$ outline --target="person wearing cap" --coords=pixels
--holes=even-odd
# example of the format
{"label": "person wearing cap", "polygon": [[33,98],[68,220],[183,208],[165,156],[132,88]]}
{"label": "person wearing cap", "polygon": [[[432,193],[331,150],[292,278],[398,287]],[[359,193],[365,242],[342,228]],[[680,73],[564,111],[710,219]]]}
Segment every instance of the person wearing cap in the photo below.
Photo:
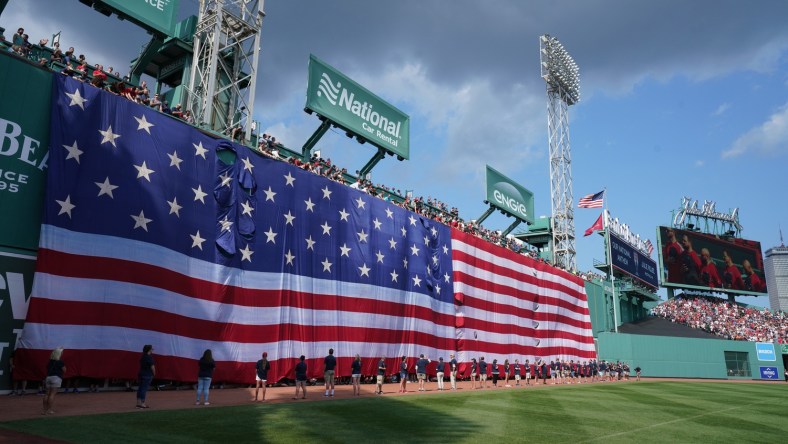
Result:
{"label": "person wearing cap", "polygon": [[324,359],[324,370],[325,392],[324,396],[326,397],[330,396],[333,397],[335,388],[335,370],[337,362],[336,358],[333,354],[334,352],[333,348],[329,348],[329,353]]}
{"label": "person wearing cap", "polygon": [[295,377],[295,395],[293,399],[298,399],[299,388],[301,388],[302,394],[301,400],[306,398],[307,365],[305,362],[305,356],[301,354],[299,361],[296,365],[294,369]]}
{"label": "person wearing cap", "polygon": [[140,366],[138,374],[139,384],[137,394],[137,408],[146,409],[150,407],[146,404],[146,397],[147,391],[155,375],[155,364],[152,356],[153,346],[147,343],[143,348],[139,363]]}
{"label": "person wearing cap", "polygon": [[265,401],[267,378],[267,374],[270,369],[270,364],[267,358],[267,352],[262,352],[262,359],[258,360],[256,364],[256,385],[255,396],[254,401],[258,401],[258,392],[262,386],[262,397],[261,401]]}
{"label": "person wearing cap", "polygon": [[450,363],[449,361],[450,369],[450,380],[451,390],[456,390],[456,382],[458,363],[456,359],[454,354],[450,354]]}
{"label": "person wearing cap", "polygon": [[444,373],[445,364],[442,357],[439,358],[436,368],[436,373],[438,389],[440,391],[444,391],[444,379],[445,371]]}

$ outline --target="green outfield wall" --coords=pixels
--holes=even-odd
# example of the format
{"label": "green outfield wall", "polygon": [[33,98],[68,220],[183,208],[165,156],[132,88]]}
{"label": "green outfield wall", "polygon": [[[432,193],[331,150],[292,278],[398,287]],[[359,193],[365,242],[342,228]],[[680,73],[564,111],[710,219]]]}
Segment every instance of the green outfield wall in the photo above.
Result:
{"label": "green outfield wall", "polygon": [[[598,335],[598,355],[600,360],[628,362],[633,369],[638,366],[642,368],[642,375],[646,377],[665,377],[756,380],[768,379],[774,372],[780,381],[784,371],[782,352],[782,347],[778,344],[761,344],[753,342],[640,335],[603,332]],[[766,378],[762,374],[762,368],[766,369]],[[768,350],[759,352],[759,347]],[[770,347],[773,354],[767,353]]]}

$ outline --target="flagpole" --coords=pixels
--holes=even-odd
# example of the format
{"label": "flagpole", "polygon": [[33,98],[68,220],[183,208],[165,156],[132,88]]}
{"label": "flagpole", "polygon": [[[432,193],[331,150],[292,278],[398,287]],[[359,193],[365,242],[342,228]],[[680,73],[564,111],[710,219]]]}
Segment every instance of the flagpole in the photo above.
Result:
{"label": "flagpole", "polygon": [[606,241],[609,265],[610,269],[610,275],[614,320],[614,331],[618,334],[618,304],[615,283],[615,278],[613,273],[612,256],[612,251],[610,239],[610,228],[608,222],[609,217],[607,189],[605,186],[604,193],[604,199],[605,207],[603,211]]}

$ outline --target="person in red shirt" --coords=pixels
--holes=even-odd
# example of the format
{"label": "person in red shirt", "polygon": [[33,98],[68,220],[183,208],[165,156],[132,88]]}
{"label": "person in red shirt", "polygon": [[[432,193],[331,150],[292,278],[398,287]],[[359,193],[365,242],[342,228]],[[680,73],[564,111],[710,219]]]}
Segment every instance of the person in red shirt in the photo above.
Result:
{"label": "person in red shirt", "polygon": [[719,276],[716,266],[710,256],[710,251],[706,248],[701,249],[701,257],[703,264],[701,271],[701,280],[711,288],[722,288],[722,282]]}
{"label": "person in red shirt", "polygon": [[682,267],[683,279],[684,283],[692,285],[702,285],[700,278],[700,270],[702,265],[700,259],[697,254],[693,249],[692,244],[687,235],[682,235],[682,243],[683,251],[680,257],[681,258],[680,262]]}
{"label": "person in red shirt", "polygon": [[667,242],[663,249],[663,256],[665,260],[668,274],[667,277],[668,282],[677,283],[683,282],[682,264],[680,260],[681,254],[684,252],[682,246],[677,242],[674,230],[668,228],[667,233]]}
{"label": "person in red shirt", "polygon": [[723,276],[724,278],[725,288],[737,290],[741,290],[744,289],[744,283],[740,272],[737,266],[733,262],[727,250],[723,250],[723,259],[725,263],[725,268]]}
{"label": "person in red shirt", "polygon": [[745,289],[750,291],[761,292],[766,292],[765,284],[761,278],[756,274],[752,267],[751,263],[745,259],[742,264],[742,266],[747,276],[744,280],[745,284]]}

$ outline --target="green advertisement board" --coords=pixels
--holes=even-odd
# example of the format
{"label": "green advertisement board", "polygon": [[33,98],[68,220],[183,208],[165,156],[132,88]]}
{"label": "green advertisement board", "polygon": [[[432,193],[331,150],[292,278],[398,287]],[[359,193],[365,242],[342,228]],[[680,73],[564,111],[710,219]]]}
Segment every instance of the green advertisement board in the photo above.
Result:
{"label": "green advertisement board", "polygon": [[179,0],[97,0],[96,4],[100,5],[102,4],[111,8],[122,17],[146,27],[151,27],[169,36],[172,35],[178,11]]}
{"label": "green advertisement board", "polygon": [[533,193],[502,174],[491,167],[487,164],[486,171],[486,200],[492,205],[511,215],[524,221],[529,224],[534,223],[534,202]]}
{"label": "green advertisement board", "polygon": [[36,262],[35,256],[10,253],[0,251],[0,390],[7,390],[11,388],[11,380],[9,359],[22,330],[32,288],[34,271]]}
{"label": "green advertisement board", "polygon": [[0,53],[0,137],[0,210],[0,248],[12,248],[35,251],[38,246],[38,242],[48,157],[51,84],[51,73],[4,53]]}
{"label": "green advertisement board", "polygon": [[308,88],[305,108],[327,118],[345,130],[374,145],[389,151],[405,159],[409,159],[409,116],[380,98],[313,55],[310,55]]}

